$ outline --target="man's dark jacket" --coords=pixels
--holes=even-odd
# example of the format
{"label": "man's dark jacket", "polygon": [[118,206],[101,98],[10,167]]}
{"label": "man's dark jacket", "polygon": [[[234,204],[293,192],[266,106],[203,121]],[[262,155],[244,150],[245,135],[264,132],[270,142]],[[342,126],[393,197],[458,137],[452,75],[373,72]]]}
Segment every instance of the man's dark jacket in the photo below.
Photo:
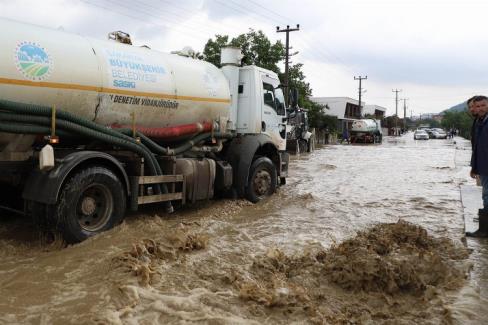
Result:
{"label": "man's dark jacket", "polygon": [[488,114],[482,119],[478,119],[475,126],[475,132],[474,136],[475,138],[474,143],[474,147],[472,152],[471,163],[472,169],[476,174],[488,176]]}
{"label": "man's dark jacket", "polygon": [[473,121],[471,128],[471,133],[470,131],[471,138],[472,150],[474,151],[475,136],[475,132],[477,120],[477,118],[474,118]]}

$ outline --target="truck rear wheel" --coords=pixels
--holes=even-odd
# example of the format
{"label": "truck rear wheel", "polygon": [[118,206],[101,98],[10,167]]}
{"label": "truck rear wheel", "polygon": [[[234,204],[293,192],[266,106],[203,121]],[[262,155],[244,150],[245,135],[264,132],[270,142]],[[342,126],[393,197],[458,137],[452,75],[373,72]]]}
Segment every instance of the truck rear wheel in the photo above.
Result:
{"label": "truck rear wheel", "polygon": [[124,189],[118,177],[110,170],[104,167],[99,167],[93,166],[84,169],[73,175],[64,186],[55,210],[55,219],[64,239],[69,243],[75,243],[80,242],[94,235],[112,228],[121,222],[125,213],[126,203],[126,198]]}
{"label": "truck rear wheel", "polygon": [[256,203],[260,201],[266,197],[271,196],[275,192],[277,184],[277,174],[276,169],[273,163],[269,158],[265,157],[260,157],[253,162],[250,169],[250,173],[246,190],[246,197],[250,202]]}
{"label": "truck rear wheel", "polygon": [[308,148],[308,144],[306,140],[299,140],[298,143],[299,149],[299,153],[304,153],[309,152]]}

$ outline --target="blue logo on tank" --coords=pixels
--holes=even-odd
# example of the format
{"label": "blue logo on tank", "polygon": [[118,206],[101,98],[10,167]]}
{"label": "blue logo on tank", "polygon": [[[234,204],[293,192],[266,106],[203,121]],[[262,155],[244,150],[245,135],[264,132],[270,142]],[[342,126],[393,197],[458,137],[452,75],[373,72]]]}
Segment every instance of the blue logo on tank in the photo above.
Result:
{"label": "blue logo on tank", "polygon": [[18,44],[15,53],[17,68],[25,77],[34,81],[41,81],[45,79],[49,76],[52,69],[52,63],[50,57],[45,49],[38,44],[33,42],[22,42]]}

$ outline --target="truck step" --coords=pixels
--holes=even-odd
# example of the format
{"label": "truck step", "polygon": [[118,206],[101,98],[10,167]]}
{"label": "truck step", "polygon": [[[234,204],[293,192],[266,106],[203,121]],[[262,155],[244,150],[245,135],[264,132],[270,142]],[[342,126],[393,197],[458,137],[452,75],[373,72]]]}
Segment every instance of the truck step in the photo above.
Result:
{"label": "truck step", "polygon": [[[182,204],[185,204],[185,184],[186,184],[184,175],[162,175],[158,176],[131,176],[131,210],[137,211],[138,205],[145,204],[178,200],[182,200]],[[167,186],[169,193],[163,194],[145,195],[145,186],[153,184],[170,184],[174,186]],[[181,183],[181,192],[176,192],[174,184]]]}

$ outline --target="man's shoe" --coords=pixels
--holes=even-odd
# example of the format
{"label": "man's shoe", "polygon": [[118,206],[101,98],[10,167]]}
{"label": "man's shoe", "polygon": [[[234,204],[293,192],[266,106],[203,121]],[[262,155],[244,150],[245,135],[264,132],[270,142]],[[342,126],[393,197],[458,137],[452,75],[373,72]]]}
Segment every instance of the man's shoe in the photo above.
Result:
{"label": "man's shoe", "polygon": [[478,215],[479,217],[479,228],[477,231],[473,232],[466,232],[466,236],[468,237],[483,238],[488,238],[488,211],[484,209],[479,209]]}

